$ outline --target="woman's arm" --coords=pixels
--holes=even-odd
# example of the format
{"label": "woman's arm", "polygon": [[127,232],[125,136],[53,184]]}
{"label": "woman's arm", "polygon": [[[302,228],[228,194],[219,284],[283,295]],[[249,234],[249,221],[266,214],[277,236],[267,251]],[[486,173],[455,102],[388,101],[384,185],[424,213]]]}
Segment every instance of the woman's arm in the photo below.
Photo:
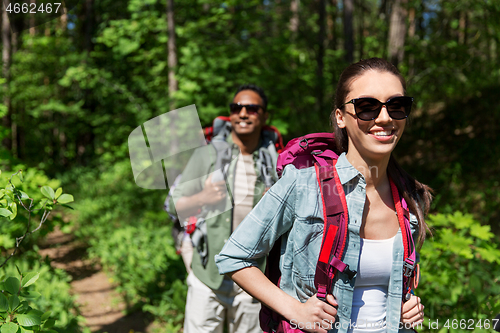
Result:
{"label": "woman's arm", "polygon": [[253,266],[251,266],[228,274],[240,287],[261,302],[290,321],[291,325],[309,332],[326,333],[335,321],[337,303],[332,295],[327,295],[328,304],[316,298],[316,294],[304,303],[302,303],[286,293],[268,279],[261,270]]}

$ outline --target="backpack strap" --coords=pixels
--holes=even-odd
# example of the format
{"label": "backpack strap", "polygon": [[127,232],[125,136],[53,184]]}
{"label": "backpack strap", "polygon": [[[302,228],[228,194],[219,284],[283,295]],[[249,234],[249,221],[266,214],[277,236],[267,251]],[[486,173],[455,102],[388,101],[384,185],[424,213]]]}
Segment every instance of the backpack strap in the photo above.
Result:
{"label": "backpack strap", "polygon": [[315,168],[323,205],[324,225],[324,230],[319,257],[316,268],[315,279],[315,285],[318,291],[317,298],[326,302],[326,296],[331,288],[336,271],[346,273],[351,280],[356,275],[356,271],[351,270],[348,265],[341,261],[344,252],[347,235],[348,218],[347,205],[343,188],[335,168],[336,159],[332,160],[334,161],[322,166],[315,162]]}
{"label": "backpack strap", "polygon": [[[409,220],[409,210],[406,201],[400,196],[397,188],[393,181],[390,178],[390,183],[399,223],[401,229],[403,241],[404,252],[403,275],[403,303],[409,300],[411,296],[411,283],[415,275],[415,269],[418,269],[416,261],[416,253],[414,240],[411,231]],[[418,282],[414,283],[415,289]]]}

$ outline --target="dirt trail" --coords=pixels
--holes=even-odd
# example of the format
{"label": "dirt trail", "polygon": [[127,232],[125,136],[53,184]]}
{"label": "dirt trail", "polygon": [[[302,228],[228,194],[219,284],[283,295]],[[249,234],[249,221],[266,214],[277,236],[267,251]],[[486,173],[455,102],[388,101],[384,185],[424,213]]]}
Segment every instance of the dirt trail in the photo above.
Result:
{"label": "dirt trail", "polygon": [[72,235],[65,234],[57,230],[48,235],[47,239],[40,247],[40,253],[43,257],[48,256],[52,259],[51,263],[52,267],[63,269],[74,278],[71,284],[73,294],[77,296],[77,303],[80,307],[81,315],[86,318],[86,327],[90,328],[92,332],[125,333],[149,333],[148,321],[141,312],[125,316],[124,311],[126,306],[120,299],[114,288],[98,263],[93,262],[86,258],[86,245],[75,240]]}

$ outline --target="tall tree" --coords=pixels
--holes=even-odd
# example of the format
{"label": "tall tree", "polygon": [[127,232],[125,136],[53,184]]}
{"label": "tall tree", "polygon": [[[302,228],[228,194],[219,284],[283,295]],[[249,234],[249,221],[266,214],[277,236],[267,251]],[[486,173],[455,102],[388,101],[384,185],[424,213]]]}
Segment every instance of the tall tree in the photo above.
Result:
{"label": "tall tree", "polygon": [[178,89],[178,84],[177,80],[175,76],[175,72],[177,65],[176,42],[175,28],[174,15],[174,5],[173,0],[167,0],[167,14],[168,36],[168,82],[169,102],[170,110],[175,109],[175,93]]}
{"label": "tall tree", "polygon": [[292,39],[295,39],[298,31],[299,23],[299,10],[300,0],[292,0],[290,4],[290,10],[292,15],[291,16],[289,24],[289,28],[292,33]]}
{"label": "tall tree", "polygon": [[390,16],[389,34],[388,53],[389,60],[394,64],[397,65],[403,61],[404,57],[404,50],[406,31],[406,25],[405,21],[406,13],[404,6],[408,0],[394,0]]}
{"label": "tall tree", "polygon": [[321,112],[323,108],[324,96],[324,57],[325,53],[326,19],[326,0],[318,0],[318,24],[319,28],[318,35],[318,41],[317,43],[318,47],[316,55],[317,69],[317,88],[316,86],[317,95],[316,106],[318,111]]}
{"label": "tall tree", "polygon": [[347,63],[352,63],[354,58],[354,43],[353,20],[353,16],[354,0],[344,0],[344,9],[343,7],[344,15],[344,41],[345,59]]}
{"label": "tall tree", "polygon": [[[8,89],[10,78],[11,49],[11,31],[9,17],[6,8],[10,3],[10,1],[3,1],[2,3],[4,7],[2,13],[2,74],[5,79],[3,104],[7,107],[7,114],[3,117],[2,121],[4,128],[11,129],[11,102],[9,94]],[[10,136],[8,136],[2,141],[5,147],[10,150],[12,147],[12,140]]]}

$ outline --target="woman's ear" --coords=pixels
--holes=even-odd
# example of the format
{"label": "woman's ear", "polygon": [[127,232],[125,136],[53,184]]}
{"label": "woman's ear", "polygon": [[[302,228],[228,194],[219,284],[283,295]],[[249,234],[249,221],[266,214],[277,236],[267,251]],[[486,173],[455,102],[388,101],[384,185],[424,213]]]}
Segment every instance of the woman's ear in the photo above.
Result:
{"label": "woman's ear", "polygon": [[344,115],[342,111],[338,108],[337,108],[335,112],[335,117],[337,124],[338,127],[341,128],[345,128],[346,126],[344,119]]}

